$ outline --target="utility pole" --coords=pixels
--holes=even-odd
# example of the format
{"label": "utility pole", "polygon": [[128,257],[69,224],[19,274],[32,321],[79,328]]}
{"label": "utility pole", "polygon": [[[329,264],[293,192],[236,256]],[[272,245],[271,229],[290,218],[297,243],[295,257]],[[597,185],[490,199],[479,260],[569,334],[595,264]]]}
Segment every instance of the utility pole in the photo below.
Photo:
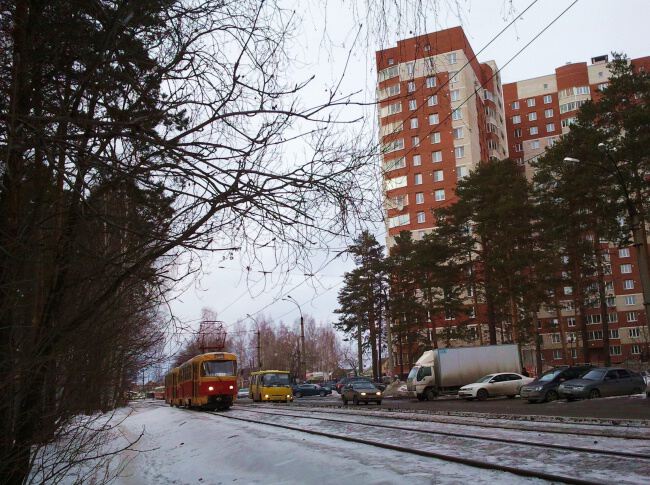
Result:
{"label": "utility pole", "polygon": [[298,355],[299,371],[300,377],[304,382],[306,379],[305,346],[304,320],[300,305],[297,302],[291,295],[287,295],[286,298],[281,299],[285,301],[290,301],[295,304],[298,308],[300,315],[300,344],[298,350]]}
{"label": "utility pole", "polygon": [[257,332],[257,356],[258,370],[261,370],[263,366],[262,361],[262,356],[261,337],[261,333],[258,321],[253,317],[249,314],[245,315],[252,320],[256,324]]}

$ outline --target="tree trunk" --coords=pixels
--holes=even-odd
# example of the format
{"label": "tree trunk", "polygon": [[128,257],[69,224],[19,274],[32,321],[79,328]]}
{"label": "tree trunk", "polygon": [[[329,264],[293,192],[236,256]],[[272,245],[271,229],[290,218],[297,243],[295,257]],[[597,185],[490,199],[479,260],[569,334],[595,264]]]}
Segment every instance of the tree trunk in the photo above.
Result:
{"label": "tree trunk", "polygon": [[611,366],[610,346],[609,337],[609,325],[606,295],[606,286],[604,276],[604,271],[602,259],[602,251],[600,245],[600,238],[597,230],[594,234],[594,255],[596,263],[597,275],[598,296],[600,301],[600,311],[603,334],[603,342],[604,364],[607,367]]}

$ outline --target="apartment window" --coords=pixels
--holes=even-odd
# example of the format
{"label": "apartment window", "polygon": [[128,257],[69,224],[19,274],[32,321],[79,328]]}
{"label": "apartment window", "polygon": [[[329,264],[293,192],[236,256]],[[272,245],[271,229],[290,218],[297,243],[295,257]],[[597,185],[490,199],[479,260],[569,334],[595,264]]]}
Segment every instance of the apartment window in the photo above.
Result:
{"label": "apartment window", "polygon": [[413,136],[412,139],[412,146],[415,147],[419,146],[420,142],[419,136]]}
{"label": "apartment window", "polygon": [[469,169],[465,166],[458,166],[457,165],[456,170],[457,179],[461,179],[465,177],[469,174]]}
{"label": "apartment window", "polygon": [[590,315],[586,315],[586,318],[587,324],[598,324],[602,322],[601,315],[599,314],[594,314]]}
{"label": "apartment window", "polygon": [[460,139],[464,138],[464,134],[463,127],[453,128],[453,135],[454,139]]}
{"label": "apartment window", "polygon": [[635,344],[631,346],[631,353],[635,355],[637,355],[641,353],[640,349],[640,345],[636,344]]}
{"label": "apartment window", "polygon": [[529,130],[530,135],[537,135],[538,133],[538,127],[534,126],[532,127],[530,127]]}
{"label": "apartment window", "polygon": [[634,289],[634,280],[624,280],[623,285],[623,286],[625,290],[629,290]]}
{"label": "apartment window", "polygon": [[515,151],[519,152],[523,151],[523,147],[521,143],[517,143],[516,145],[515,143]]}
{"label": "apartment window", "polygon": [[576,324],[575,317],[568,317],[567,320],[567,325],[570,327],[574,327]]}
{"label": "apartment window", "polygon": [[411,110],[412,111],[417,109],[417,104],[416,100],[412,99],[408,101],[409,106],[409,110]]}
{"label": "apartment window", "polygon": [[554,112],[553,109],[547,109],[544,111],[545,117],[546,118],[550,118],[554,116]]}
{"label": "apartment window", "polygon": [[452,119],[454,120],[458,120],[462,119],[462,112],[460,108],[459,108],[452,111]]}
{"label": "apartment window", "polygon": [[610,329],[609,332],[609,338],[612,339],[619,339],[619,330],[617,329]]}
{"label": "apartment window", "polygon": [[436,163],[437,162],[442,162],[442,152],[440,151],[436,151],[432,152],[432,162]]}
{"label": "apartment window", "polygon": [[595,331],[589,331],[588,334],[588,340],[602,340],[603,338],[603,334],[602,330],[599,330]]}
{"label": "apartment window", "polygon": [[394,114],[401,112],[401,102],[395,102],[397,103],[392,103],[388,105],[388,113],[389,115]]}
{"label": "apartment window", "polygon": [[394,59],[392,58],[388,58],[388,60],[387,61],[389,66],[392,66],[394,63]]}
{"label": "apartment window", "polygon": [[384,171],[390,171],[405,167],[406,166],[405,157],[401,157],[396,159],[385,160],[383,164]]}
{"label": "apartment window", "polygon": [[545,95],[543,99],[545,105],[546,104],[550,104],[552,101],[552,96],[550,95]]}
{"label": "apartment window", "polygon": [[460,91],[459,89],[455,89],[450,91],[451,101],[459,101],[460,99]]}
{"label": "apartment window", "polygon": [[538,149],[540,148],[540,144],[539,140],[535,140],[531,142],[531,149]]}
{"label": "apartment window", "polygon": [[434,125],[439,124],[439,114],[435,113],[437,114],[430,114],[429,117],[429,125]]}
{"label": "apartment window", "polygon": [[437,170],[433,172],[433,178],[434,182],[439,182],[444,180],[444,175],[442,170]]}
{"label": "apartment window", "polygon": [[386,88],[386,93],[388,97],[390,97],[395,96],[400,94],[400,84],[396,84]]}
{"label": "apartment window", "polygon": [[553,355],[553,359],[556,360],[561,360],[562,358],[562,351],[559,349],[555,349],[552,351]]}
{"label": "apartment window", "polygon": [[564,294],[565,295],[571,295],[573,294],[573,290],[572,287],[568,286],[567,286],[563,288]]}
{"label": "apartment window", "polygon": [[434,106],[438,104],[438,97],[437,95],[433,95],[428,97],[427,104],[429,106]]}
{"label": "apartment window", "polygon": [[570,348],[571,354],[571,358],[573,359],[577,359],[577,349],[573,348],[571,350]]}
{"label": "apartment window", "polygon": [[513,102],[512,102],[511,106],[513,110],[518,109],[520,108],[519,101],[515,101]]}
{"label": "apartment window", "polygon": [[611,296],[610,297],[606,297],[606,306],[611,308],[616,306],[616,301],[615,297]]}
{"label": "apartment window", "polygon": [[407,73],[409,76],[413,76],[414,72],[415,63],[414,62],[406,63]]}
{"label": "apartment window", "polygon": [[521,138],[522,136],[522,132],[521,128],[516,128],[514,131],[514,136],[517,138]]}
{"label": "apartment window", "polygon": [[535,100],[534,98],[531,98],[527,99],[527,106],[530,107],[534,107],[535,105]]}
{"label": "apartment window", "polygon": [[620,356],[621,354],[621,347],[620,345],[616,345],[614,346],[610,346],[610,355],[615,356]]}
{"label": "apartment window", "polygon": [[606,82],[604,83],[600,83],[597,85],[597,89],[602,92],[603,91],[608,87],[608,83]]}
{"label": "apartment window", "polygon": [[635,305],[636,303],[636,296],[634,295],[628,295],[624,296],[624,304],[627,305]]}
{"label": "apartment window", "polygon": [[421,155],[417,154],[415,155],[413,155],[413,166],[420,166],[421,164]]}
{"label": "apartment window", "polygon": [[453,84],[459,81],[458,76],[458,72],[456,71],[449,71],[448,76],[449,74],[449,83],[452,84]]}
{"label": "apartment window", "polygon": [[459,146],[461,147],[455,147],[454,149],[455,157],[456,159],[463,158],[464,156],[464,146]]}
{"label": "apartment window", "polygon": [[414,184],[417,185],[421,185],[422,183],[422,174],[420,173],[416,173],[414,177]]}
{"label": "apartment window", "polygon": [[552,343],[561,343],[561,335],[558,333],[554,333],[552,334],[551,335],[552,339]]}
{"label": "apartment window", "polygon": [[517,124],[521,123],[521,117],[520,115],[516,115],[512,117],[512,122],[513,124]]}
{"label": "apartment window", "polygon": [[626,321],[629,322],[637,322],[638,320],[638,316],[637,312],[627,312],[626,315]]}
{"label": "apartment window", "polygon": [[[398,70],[398,66],[392,66],[379,72],[379,81],[383,81],[390,78],[398,76],[399,72]],[[391,65],[390,61],[388,65]]]}
{"label": "apartment window", "polygon": [[554,123],[550,123],[546,124],[546,130],[547,132],[551,132],[555,131],[555,127]]}
{"label": "apartment window", "polygon": [[618,313],[614,312],[612,313],[608,313],[608,322],[610,323],[614,323],[618,322]]}
{"label": "apartment window", "polygon": [[441,136],[439,132],[436,132],[431,135],[431,143],[434,144],[440,143],[441,139]]}
{"label": "apartment window", "polygon": [[434,191],[434,197],[435,201],[441,201],[445,200],[445,193],[444,189],[439,189]]}
{"label": "apartment window", "polygon": [[398,139],[383,145],[383,150],[381,150],[385,153],[389,153],[394,151],[403,149],[404,147],[404,140],[402,139]]}
{"label": "apartment window", "polygon": [[624,264],[620,265],[620,272],[624,274],[628,274],[632,273],[632,265],[630,264]]}
{"label": "apartment window", "polygon": [[408,121],[410,121],[410,128],[413,129],[417,129],[418,127],[418,118],[412,118]]}
{"label": "apartment window", "polygon": [[531,121],[536,121],[537,119],[537,113],[535,112],[532,112],[528,113],[528,120]]}
{"label": "apartment window", "polygon": [[630,252],[629,248],[619,248],[618,253],[619,254],[619,258],[625,258],[630,257]]}
{"label": "apartment window", "polygon": [[423,204],[424,202],[424,193],[420,192],[419,191],[416,195],[415,200],[416,204]]}
{"label": "apartment window", "polygon": [[432,88],[436,86],[436,78],[433,76],[431,76],[426,78],[426,87],[428,88]]}
{"label": "apartment window", "polygon": [[630,338],[640,338],[640,327],[632,327],[628,329],[628,333]]}
{"label": "apartment window", "polygon": [[405,176],[399,176],[401,177],[396,177],[388,179],[386,179],[385,184],[385,190],[388,191],[407,186],[407,177]]}
{"label": "apartment window", "polygon": [[576,122],[576,118],[574,117],[570,117],[572,118],[568,118],[561,120],[561,126],[564,127],[569,127]]}
{"label": "apartment window", "polygon": [[417,212],[417,222],[420,223],[424,223],[425,221],[425,212]]}
{"label": "apartment window", "polygon": [[449,64],[456,64],[457,62],[457,53],[453,52],[447,55],[447,57]]}
{"label": "apartment window", "polygon": [[409,81],[407,84],[407,91],[410,93],[415,91],[416,90],[416,86],[414,81]]}
{"label": "apartment window", "polygon": [[585,95],[590,94],[589,86],[580,86],[574,88],[575,90],[575,94],[580,95]]}
{"label": "apartment window", "polygon": [[408,213],[404,214],[403,214],[390,218],[389,219],[389,228],[391,228],[400,226],[407,225],[410,223],[410,218]]}

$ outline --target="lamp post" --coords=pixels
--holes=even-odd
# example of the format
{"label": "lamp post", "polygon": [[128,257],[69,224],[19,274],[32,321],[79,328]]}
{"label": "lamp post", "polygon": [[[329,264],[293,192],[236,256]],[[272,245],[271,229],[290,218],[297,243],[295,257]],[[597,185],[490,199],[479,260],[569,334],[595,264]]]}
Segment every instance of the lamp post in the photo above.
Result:
{"label": "lamp post", "polygon": [[301,332],[300,337],[300,344],[298,350],[299,371],[300,377],[303,381],[306,380],[306,368],[304,360],[305,355],[305,347],[304,324],[304,320],[300,305],[298,303],[291,295],[287,295],[286,297],[281,300],[293,302],[298,308],[300,315],[300,328]]}
{"label": "lamp post", "polygon": [[259,324],[257,320],[249,314],[246,314],[247,317],[254,321],[255,324],[257,329],[257,355],[258,369],[260,370],[262,369],[261,338],[261,334]]}

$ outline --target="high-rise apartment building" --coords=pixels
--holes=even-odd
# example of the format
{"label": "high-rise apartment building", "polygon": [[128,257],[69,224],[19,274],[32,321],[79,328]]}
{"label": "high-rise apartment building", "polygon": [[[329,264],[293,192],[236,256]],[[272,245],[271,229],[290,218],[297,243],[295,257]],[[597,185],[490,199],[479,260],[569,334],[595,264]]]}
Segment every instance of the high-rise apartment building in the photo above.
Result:
{"label": "high-rise apartment building", "polygon": [[502,159],[508,156],[507,148],[504,105],[500,77],[494,62],[479,63],[462,29],[457,27],[400,41],[397,46],[377,52],[376,57],[378,76],[377,93],[379,102],[380,140],[382,147],[386,218],[388,227],[388,248],[392,245],[394,236],[405,230],[412,230],[416,239],[435,226],[431,210],[455,201],[455,188],[458,180],[466,176],[479,162],[493,158]]}

